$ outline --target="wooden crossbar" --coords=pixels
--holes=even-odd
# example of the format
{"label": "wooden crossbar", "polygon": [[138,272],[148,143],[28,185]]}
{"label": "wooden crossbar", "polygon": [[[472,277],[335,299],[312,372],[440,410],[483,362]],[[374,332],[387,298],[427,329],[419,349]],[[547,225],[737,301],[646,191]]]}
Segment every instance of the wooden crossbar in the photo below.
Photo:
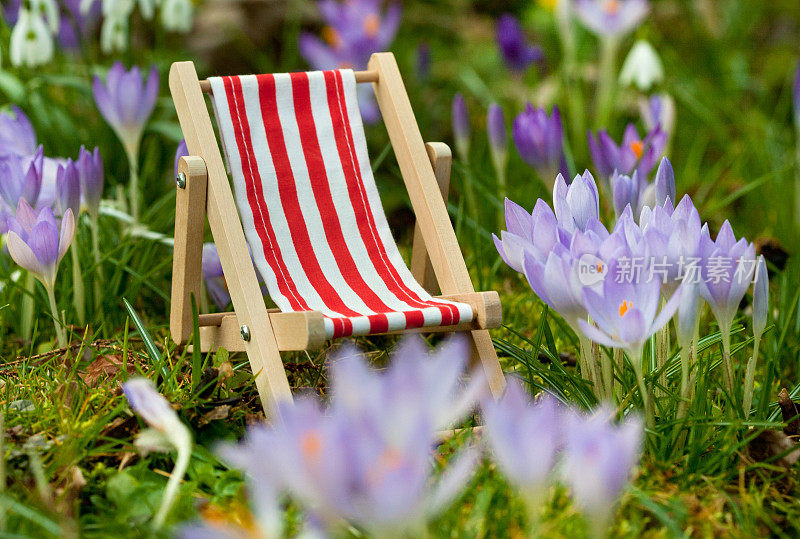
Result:
{"label": "wooden crossbar", "polygon": [[[374,83],[378,81],[379,75],[376,70],[367,70],[365,71],[356,71],[354,72],[356,83]],[[199,81],[201,90],[205,93],[212,93],[211,83],[205,79]]]}

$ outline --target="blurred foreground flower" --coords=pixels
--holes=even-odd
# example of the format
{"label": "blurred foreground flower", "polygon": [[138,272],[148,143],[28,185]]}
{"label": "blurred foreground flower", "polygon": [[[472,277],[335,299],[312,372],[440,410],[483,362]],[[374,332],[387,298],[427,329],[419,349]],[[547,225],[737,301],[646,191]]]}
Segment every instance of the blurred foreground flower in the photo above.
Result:
{"label": "blurred foreground flower", "polygon": [[21,197],[16,215],[7,219],[8,227],[7,245],[10,255],[17,264],[28,271],[41,281],[46,290],[58,340],[60,346],[66,346],[66,338],[62,326],[62,322],[55,300],[54,289],[58,265],[69,247],[75,233],[75,220],[71,210],[67,209],[59,226],[51,209],[46,207],[37,212]]}
{"label": "blurred foreground flower", "polygon": [[509,377],[505,394],[499,401],[487,400],[482,405],[485,421],[485,436],[496,460],[507,479],[519,489],[526,504],[530,519],[535,522],[540,511],[551,480],[557,454],[562,444],[562,424],[567,415],[552,396],[547,396],[533,405],[521,384],[515,378]]}
{"label": "blurred foreground flower", "polygon": [[585,26],[600,36],[618,38],[636,28],[646,15],[649,9],[648,0],[574,0],[574,9],[577,16]]}
{"label": "blurred foreground flower", "polygon": [[640,91],[645,92],[649,90],[653,85],[662,81],[664,76],[664,69],[658,54],[648,42],[644,40],[638,40],[632,48],[622,66],[619,78],[621,84],[625,86],[635,85]]}
{"label": "blurred foreground flower", "polygon": [[543,108],[534,108],[532,104],[528,103],[525,110],[516,117],[513,122],[512,133],[514,143],[520,155],[525,162],[535,169],[540,179],[552,191],[553,185],[551,178],[555,178],[559,172],[567,174],[563,151],[563,128],[560,113],[558,107],[554,106],[549,117]]}
{"label": "blurred foreground flower", "polygon": [[152,451],[159,452],[177,451],[177,459],[164,492],[160,507],[153,520],[153,525],[156,530],[161,528],[173,502],[191,456],[192,438],[190,431],[179,419],[176,413],[150,380],[143,378],[134,378],[123,384],[123,390],[131,408],[143,418],[150,427],[138,433],[135,444],[144,454]]}
{"label": "blurred foreground flower", "polygon": [[541,61],[544,57],[541,48],[535,45],[529,44],[524,32],[516,18],[512,15],[508,14],[504,14],[498,20],[496,26],[496,38],[500,51],[505,62],[510,70],[521,73],[525,71],[532,63]]}
{"label": "blurred foreground flower", "polygon": [[125,148],[130,168],[130,193],[131,213],[135,220],[139,220],[139,206],[138,167],[139,145],[144,128],[154,108],[159,90],[159,75],[154,65],[145,81],[138,66],[134,66],[130,71],[126,71],[121,62],[115,62],[107,75],[105,85],[98,76],[94,76],[93,87],[94,99],[98,108],[105,119],[114,130]]}
{"label": "blurred foreground flower", "polygon": [[[326,25],[322,32],[324,41],[310,33],[301,33],[298,39],[299,52],[308,63],[316,70],[324,70],[346,68],[357,70],[365,70],[372,53],[387,51],[397,32],[401,17],[401,6],[399,2],[391,2],[383,13],[381,0],[353,0],[340,2],[336,0],[322,0],[316,4]],[[371,86],[358,84],[359,104],[363,120],[368,123],[376,123],[380,117],[380,112],[375,102]]]}
{"label": "blurred foreground flower", "polygon": [[258,426],[251,428],[245,441],[237,446],[225,446],[221,454],[247,472],[251,488],[287,492],[330,531],[340,530],[347,521],[377,536],[419,533],[426,520],[452,501],[471,474],[477,455],[473,450],[462,451],[438,482],[434,482],[431,454],[438,426],[454,417],[455,410],[465,410],[459,405],[452,406],[453,382],[458,380],[469,351],[467,344],[456,339],[430,354],[420,341],[402,341],[384,375],[371,371],[364,356],[350,348],[340,351],[331,368],[333,391],[330,413],[325,415],[314,398],[305,397],[280,405],[274,427]]}
{"label": "blurred foreground flower", "polygon": [[617,500],[627,483],[640,455],[643,432],[641,421],[635,417],[629,418],[619,426],[612,422],[614,410],[601,408],[587,419],[576,414],[568,417],[565,426],[563,476],[571,490],[572,497],[587,517],[593,532],[589,536],[604,537]]}

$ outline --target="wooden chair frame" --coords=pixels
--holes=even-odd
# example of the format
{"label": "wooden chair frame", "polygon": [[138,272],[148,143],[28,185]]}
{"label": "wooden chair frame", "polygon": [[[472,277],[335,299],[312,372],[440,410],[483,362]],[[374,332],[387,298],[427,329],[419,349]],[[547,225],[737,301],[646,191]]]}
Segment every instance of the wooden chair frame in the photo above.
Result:
{"label": "wooden chair frame", "polygon": [[[200,297],[202,277],[201,263],[204,225],[207,217],[218,252],[235,312],[199,315],[201,348],[203,352],[223,347],[230,351],[245,351],[248,356],[265,413],[269,417],[276,403],[293,398],[279,351],[315,349],[325,342],[322,312],[282,312],[266,307],[251,259],[229,180],[203,94],[210,91],[210,83],[199,80],[193,62],[175,62],[170,69],[169,85],[190,156],[180,159],[176,202],[175,235],[170,321],[171,336],[178,345],[187,344],[192,334],[191,294]],[[503,391],[505,383],[495,350],[487,329],[499,327],[502,316],[497,292],[475,292],[446,209],[451,163],[451,150],[443,143],[424,144],[393,53],[372,54],[367,71],[355,73],[357,83],[371,82],[387,129],[416,218],[410,270],[415,278],[434,295],[437,285],[443,298],[470,304],[475,312],[475,321],[454,326],[430,327],[410,331],[433,332],[466,332],[472,341],[473,358],[481,362],[490,389],[496,397]]]}

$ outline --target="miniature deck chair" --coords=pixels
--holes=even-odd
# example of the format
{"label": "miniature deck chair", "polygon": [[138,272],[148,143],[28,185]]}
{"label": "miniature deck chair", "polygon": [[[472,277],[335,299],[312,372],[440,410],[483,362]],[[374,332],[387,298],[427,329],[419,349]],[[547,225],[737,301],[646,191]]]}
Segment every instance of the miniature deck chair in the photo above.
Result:
{"label": "miniature deck chair", "polygon": [[[279,351],[314,349],[333,338],[387,333],[452,331],[465,332],[472,338],[474,358],[481,362],[491,391],[496,395],[503,390],[504,380],[488,330],[502,321],[497,292],[475,292],[448,216],[440,186],[449,183],[450,151],[444,143],[424,145],[393,54],[373,54],[366,72],[346,70],[270,75],[228,76],[199,81],[192,62],[177,62],[170,69],[170,88],[190,156],[182,158],[179,165],[170,328],[174,342],[186,345],[192,334],[191,294],[200,297],[203,231],[207,215],[235,312],[199,315],[202,352],[222,347],[230,351],[246,351],[266,415],[278,401],[292,398]],[[406,266],[392,238],[372,174],[356,94],[356,83],[371,82],[417,219],[411,269]],[[202,92],[211,93],[223,148],[235,190],[235,201]],[[267,310],[250,256],[254,261],[278,309]],[[437,280],[442,296],[434,297],[418,283],[426,281],[431,290]]]}

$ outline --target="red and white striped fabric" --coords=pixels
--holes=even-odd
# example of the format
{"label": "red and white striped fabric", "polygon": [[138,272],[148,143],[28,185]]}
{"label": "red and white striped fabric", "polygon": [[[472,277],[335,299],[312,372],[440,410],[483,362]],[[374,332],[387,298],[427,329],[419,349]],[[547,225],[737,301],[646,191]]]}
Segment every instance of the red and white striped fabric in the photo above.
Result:
{"label": "red and white striped fabric", "polygon": [[244,228],[257,267],[268,286],[270,296],[282,311],[320,310],[324,315],[327,337],[362,335],[426,326],[451,325],[473,319],[471,306],[432,298],[414,279],[394,243],[374,182],[356,96],[356,85],[353,70],[336,71],[210,78],[216,114]]}

